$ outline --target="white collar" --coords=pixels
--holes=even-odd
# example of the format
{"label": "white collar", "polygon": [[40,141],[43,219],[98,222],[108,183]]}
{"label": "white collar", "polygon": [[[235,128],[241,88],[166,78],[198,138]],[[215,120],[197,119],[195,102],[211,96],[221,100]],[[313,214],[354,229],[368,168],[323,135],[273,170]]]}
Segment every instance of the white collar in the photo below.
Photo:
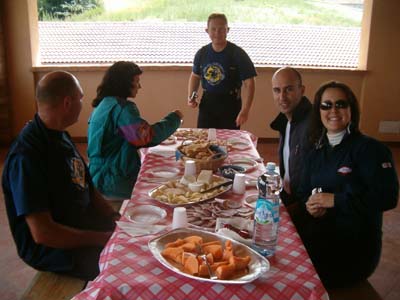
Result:
{"label": "white collar", "polygon": [[329,134],[329,133],[326,134],[329,141],[329,144],[333,147],[341,143],[341,142],[343,138],[346,133],[346,130],[344,130],[338,133]]}

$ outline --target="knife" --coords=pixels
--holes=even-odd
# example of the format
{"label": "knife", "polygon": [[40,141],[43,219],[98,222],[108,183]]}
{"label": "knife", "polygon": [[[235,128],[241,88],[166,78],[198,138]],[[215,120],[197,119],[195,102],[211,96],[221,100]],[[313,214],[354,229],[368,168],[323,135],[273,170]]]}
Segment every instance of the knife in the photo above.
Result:
{"label": "knife", "polygon": [[233,181],[227,181],[225,182],[224,182],[208,189],[201,192],[199,193],[206,193],[211,191],[215,189],[218,189],[220,187],[231,185],[233,184]]}

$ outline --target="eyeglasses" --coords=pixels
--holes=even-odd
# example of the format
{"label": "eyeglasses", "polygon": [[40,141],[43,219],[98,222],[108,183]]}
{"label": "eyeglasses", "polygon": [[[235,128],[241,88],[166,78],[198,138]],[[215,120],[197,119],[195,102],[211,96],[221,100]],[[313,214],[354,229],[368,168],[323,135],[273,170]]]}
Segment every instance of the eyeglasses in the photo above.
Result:
{"label": "eyeglasses", "polygon": [[331,102],[333,101],[325,101],[320,103],[320,109],[323,110],[329,110],[333,108],[333,106],[337,109],[347,109],[350,105],[350,103],[348,101],[344,100],[339,100],[334,103]]}

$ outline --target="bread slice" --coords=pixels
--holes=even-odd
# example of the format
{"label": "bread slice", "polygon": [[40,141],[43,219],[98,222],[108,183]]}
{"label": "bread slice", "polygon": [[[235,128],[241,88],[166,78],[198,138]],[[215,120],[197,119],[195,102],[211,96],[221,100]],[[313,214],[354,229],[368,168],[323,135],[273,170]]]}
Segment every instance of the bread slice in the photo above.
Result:
{"label": "bread slice", "polygon": [[213,174],[212,170],[202,170],[199,174],[197,178],[197,182],[208,184],[211,184],[212,182],[212,178]]}

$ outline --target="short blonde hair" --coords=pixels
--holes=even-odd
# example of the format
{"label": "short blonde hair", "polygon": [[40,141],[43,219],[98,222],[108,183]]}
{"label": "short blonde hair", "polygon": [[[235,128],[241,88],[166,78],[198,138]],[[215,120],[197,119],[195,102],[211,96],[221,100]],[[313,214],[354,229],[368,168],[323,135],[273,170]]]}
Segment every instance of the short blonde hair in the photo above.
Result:
{"label": "short blonde hair", "polygon": [[215,19],[220,19],[224,21],[227,26],[228,24],[228,23],[226,15],[221,13],[213,13],[209,15],[207,23],[207,27],[208,27],[210,22]]}

